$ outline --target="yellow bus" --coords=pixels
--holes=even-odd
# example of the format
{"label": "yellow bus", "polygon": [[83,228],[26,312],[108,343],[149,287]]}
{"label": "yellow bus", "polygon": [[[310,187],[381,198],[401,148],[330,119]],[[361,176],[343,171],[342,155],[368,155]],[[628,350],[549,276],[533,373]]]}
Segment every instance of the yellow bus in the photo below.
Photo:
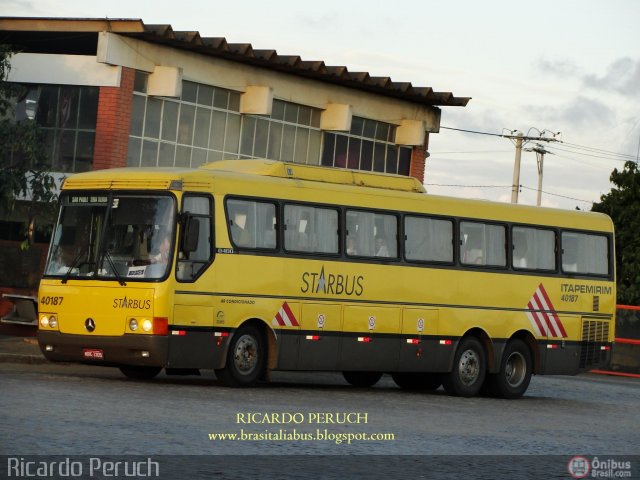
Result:
{"label": "yellow bus", "polygon": [[60,211],[39,293],[39,344],[47,359],[119,367],[128,378],[152,378],[164,368],[167,374],[197,374],[202,369],[212,369],[225,384],[245,387],[267,379],[272,370],[339,371],[351,385],[372,386],[386,373],[402,388],[434,390],[442,385],[449,394],[469,397],[482,392],[509,398],[523,396],[533,374],[573,374],[608,363],[614,335],[615,290],[613,225],[607,215],[432,196],[414,178],[260,160],[215,162],[196,169],[130,168],[96,171],[70,176],[63,185]]}

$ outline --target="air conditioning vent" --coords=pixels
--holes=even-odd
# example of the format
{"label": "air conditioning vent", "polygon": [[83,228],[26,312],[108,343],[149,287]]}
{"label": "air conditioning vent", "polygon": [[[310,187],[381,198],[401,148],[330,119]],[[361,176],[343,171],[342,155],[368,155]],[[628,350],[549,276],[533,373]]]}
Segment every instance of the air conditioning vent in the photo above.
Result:
{"label": "air conditioning vent", "polygon": [[584,368],[601,365],[607,361],[607,351],[601,349],[600,347],[608,342],[609,332],[609,322],[607,321],[584,319],[582,326],[582,335],[580,353],[580,368]]}

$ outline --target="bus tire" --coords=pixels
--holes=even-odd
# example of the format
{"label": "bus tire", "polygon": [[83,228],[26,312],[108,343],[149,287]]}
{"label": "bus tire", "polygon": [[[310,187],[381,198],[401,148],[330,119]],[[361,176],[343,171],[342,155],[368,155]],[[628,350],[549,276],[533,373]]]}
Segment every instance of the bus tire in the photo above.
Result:
{"label": "bus tire", "polygon": [[479,392],[483,385],[486,374],[486,361],[484,349],[480,341],[474,337],[465,337],[461,341],[455,353],[452,371],[444,375],[443,380],[443,385],[446,392],[451,395],[466,397],[475,396]]}
{"label": "bus tire", "polygon": [[265,367],[266,357],[266,343],[259,329],[252,325],[248,325],[242,327],[236,331],[232,338],[229,346],[225,368],[215,371],[216,375],[224,384],[234,387],[245,387],[253,385],[259,380]]}
{"label": "bus tire", "polygon": [[500,371],[496,374],[491,374],[486,377],[487,391],[490,395],[510,399],[520,398],[527,390],[531,379],[532,371],[532,360],[531,353],[528,346],[521,339],[512,339],[506,345],[501,362]]}
{"label": "bus tire", "polygon": [[344,371],[343,375],[345,379],[350,385],[358,387],[370,387],[374,385],[379,381],[382,376],[382,372],[355,371]]}
{"label": "bus tire", "polygon": [[158,375],[162,369],[162,367],[144,366],[122,366],[118,369],[128,378],[138,380],[148,380],[152,379]]}
{"label": "bus tire", "polygon": [[442,377],[440,374],[432,373],[397,372],[396,372],[391,375],[393,380],[400,388],[412,390],[435,391],[442,385]]}

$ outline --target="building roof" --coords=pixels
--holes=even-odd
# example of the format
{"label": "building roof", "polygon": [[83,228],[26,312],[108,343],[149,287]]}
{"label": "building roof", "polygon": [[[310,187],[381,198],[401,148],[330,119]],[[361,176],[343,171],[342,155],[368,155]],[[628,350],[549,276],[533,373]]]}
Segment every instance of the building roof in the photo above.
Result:
{"label": "building roof", "polygon": [[[351,72],[344,66],[330,66],[321,61],[309,61],[295,55],[280,55],[274,50],[254,49],[250,43],[228,43],[224,37],[202,37],[198,31],[174,31],[171,25],[147,25],[139,19],[51,18],[21,17],[0,17],[0,42],[14,44],[29,52],[50,53],[63,53],[66,45],[78,54],[90,54],[91,49],[87,52],[87,44],[83,47],[78,46],[82,38],[95,44],[94,53],[97,48],[97,32],[106,31],[156,44],[160,44],[209,56],[300,76],[429,106],[465,106],[471,98],[454,96],[451,92],[434,92],[432,88],[414,86],[409,82],[394,82],[388,77],[374,77],[365,72]],[[69,36],[70,32],[77,33],[72,40]],[[40,37],[35,42],[34,37]]]}

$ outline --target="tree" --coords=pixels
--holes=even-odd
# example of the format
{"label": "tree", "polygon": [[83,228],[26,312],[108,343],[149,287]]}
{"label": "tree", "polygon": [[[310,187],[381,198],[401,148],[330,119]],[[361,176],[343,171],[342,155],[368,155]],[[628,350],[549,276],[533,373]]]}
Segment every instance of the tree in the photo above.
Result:
{"label": "tree", "polygon": [[640,305],[640,171],[636,162],[628,161],[622,170],[614,169],[610,177],[611,182],[615,185],[609,193],[601,196],[601,202],[593,204],[592,211],[605,213],[611,217],[615,226],[617,289],[617,303],[632,305]]}
{"label": "tree", "polygon": [[43,205],[50,210],[56,208],[57,200],[55,179],[48,170],[48,159],[46,154],[44,137],[35,120],[15,121],[14,104],[24,93],[22,86],[6,82],[11,68],[10,59],[15,52],[9,45],[0,45],[0,143],[1,147],[0,152],[0,214],[6,215],[15,209],[17,200],[22,199],[28,201],[28,228],[24,235],[28,237],[28,231],[33,225],[33,218],[38,207]]}

